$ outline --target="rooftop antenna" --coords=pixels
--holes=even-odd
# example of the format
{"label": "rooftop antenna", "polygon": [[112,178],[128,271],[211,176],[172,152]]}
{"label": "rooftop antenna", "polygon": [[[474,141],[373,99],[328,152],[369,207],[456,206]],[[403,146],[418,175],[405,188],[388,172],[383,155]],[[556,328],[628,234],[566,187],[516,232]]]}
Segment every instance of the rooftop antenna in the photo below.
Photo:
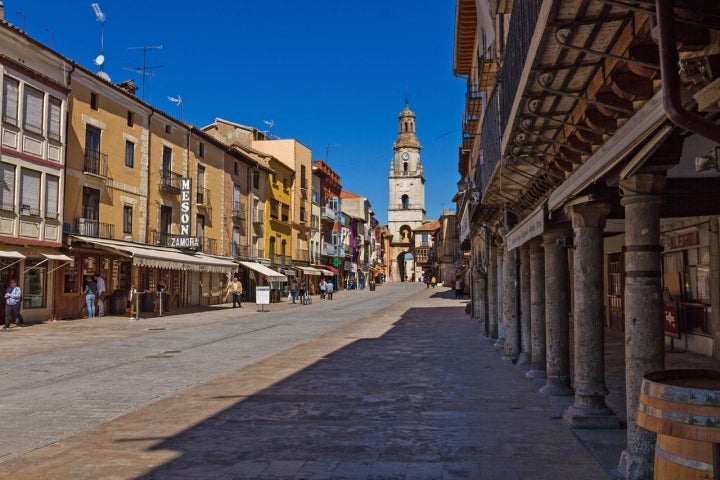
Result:
{"label": "rooftop antenna", "polygon": [[[96,18],[101,24],[100,54],[94,59],[94,63],[100,68],[100,73],[104,72],[104,64],[105,60],[104,53],[104,28],[105,16],[100,7],[98,3],[92,3],[91,6],[95,14]],[[109,81],[106,74],[105,76],[98,74],[102,77],[105,78]]]}
{"label": "rooftop antenna", "polygon": [[147,72],[148,69],[160,68],[162,65],[154,66],[147,66],[146,63],[147,50],[154,49],[160,50],[164,47],[161,45],[157,45],[151,46],[130,47],[127,49],[136,50],[143,50],[143,64],[141,68],[131,69],[141,74],[142,78],[141,89],[141,94],[143,101],[145,98],[145,77],[148,76],[152,77],[155,74],[152,72]]}
{"label": "rooftop antenna", "polygon": [[180,106],[180,113],[181,121],[183,121],[183,103],[182,99],[180,95],[176,96],[178,97],[174,97],[168,96],[167,98],[170,102],[175,103],[179,108]]}
{"label": "rooftop antenna", "polygon": [[270,129],[270,139],[273,139],[273,134],[274,120],[270,119],[272,120],[263,120],[263,123],[269,127]]}

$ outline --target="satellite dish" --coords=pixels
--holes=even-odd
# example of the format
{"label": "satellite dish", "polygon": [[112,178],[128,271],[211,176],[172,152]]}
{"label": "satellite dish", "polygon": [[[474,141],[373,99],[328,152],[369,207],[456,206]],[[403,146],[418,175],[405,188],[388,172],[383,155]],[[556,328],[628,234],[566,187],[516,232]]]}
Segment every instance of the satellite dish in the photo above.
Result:
{"label": "satellite dish", "polygon": [[105,59],[104,55],[100,54],[95,58],[94,63],[98,66],[102,66],[104,63]]}
{"label": "satellite dish", "polygon": [[108,82],[112,81],[111,80],[109,76],[106,72],[102,71],[99,71],[96,75],[100,78]]}

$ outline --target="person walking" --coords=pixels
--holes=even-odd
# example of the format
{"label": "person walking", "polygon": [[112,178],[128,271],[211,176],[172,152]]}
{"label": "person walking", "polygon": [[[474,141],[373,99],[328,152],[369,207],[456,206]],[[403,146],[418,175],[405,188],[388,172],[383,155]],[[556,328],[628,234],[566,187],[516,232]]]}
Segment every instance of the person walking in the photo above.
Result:
{"label": "person walking", "polygon": [[295,304],[299,294],[299,288],[297,280],[294,280],[291,289],[292,299],[292,303]]}
{"label": "person walking", "polygon": [[432,288],[434,288],[436,287],[437,281],[436,277],[433,275],[431,278],[431,284]]}
{"label": "person walking", "polygon": [[96,316],[95,301],[96,296],[97,292],[97,284],[91,276],[87,276],[86,281],[84,293],[85,293],[85,300],[89,318],[93,318]]}
{"label": "person walking", "polygon": [[233,309],[237,304],[241,309],[243,304],[241,304],[243,288],[242,284],[237,273],[233,274],[232,285]]}
{"label": "person walking", "polygon": [[463,280],[461,279],[457,279],[454,286],[455,290],[455,298],[458,299],[462,299],[463,297],[463,287],[464,289]]}
{"label": "person walking", "polygon": [[323,300],[326,298],[327,288],[327,283],[324,277],[321,279],[319,283],[320,293],[320,299]]}
{"label": "person walking", "polygon": [[96,310],[97,316],[104,316],[105,312],[104,301],[106,289],[105,281],[100,274],[96,274],[92,276],[97,286],[96,305]]}
{"label": "person walking", "polygon": [[23,317],[20,311],[20,305],[22,297],[22,292],[15,279],[11,279],[5,293],[5,323],[3,329],[6,330],[10,328],[11,316],[15,316],[16,325],[19,327],[24,327],[25,325]]}
{"label": "person walking", "polygon": [[326,286],[327,294],[329,300],[332,300],[334,288],[332,281],[328,281]]}

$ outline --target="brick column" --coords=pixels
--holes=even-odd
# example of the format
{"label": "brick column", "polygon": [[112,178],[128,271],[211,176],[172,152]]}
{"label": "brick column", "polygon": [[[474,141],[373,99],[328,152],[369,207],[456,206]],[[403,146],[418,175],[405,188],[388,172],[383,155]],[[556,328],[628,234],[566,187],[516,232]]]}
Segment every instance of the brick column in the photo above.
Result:
{"label": "brick column", "polygon": [[530,248],[527,243],[519,248],[520,262],[519,282],[520,294],[520,310],[519,314],[520,320],[520,356],[518,360],[518,365],[527,368],[530,366],[531,358],[531,310],[530,273]]}
{"label": "brick column", "polygon": [[503,359],[516,362],[520,353],[520,344],[518,306],[518,290],[517,263],[518,249],[508,249],[506,243],[504,252],[503,273],[502,279],[503,287],[503,322],[505,329],[505,341],[503,347]]}
{"label": "brick column", "polygon": [[531,329],[531,367],[527,374],[529,378],[546,379],[546,332],[545,309],[545,261],[541,238],[535,238],[530,241],[529,250],[530,272],[530,307]]}
{"label": "brick column", "polygon": [[620,421],[606,405],[605,398],[608,392],[605,383],[604,352],[603,251],[603,232],[606,220],[611,208],[609,203],[592,202],[570,206],[565,211],[571,217],[574,234],[573,247],[573,292],[574,296],[573,309],[574,333],[574,403],[565,411],[564,419],[572,428],[620,428]]}
{"label": "brick column", "polygon": [[664,337],[662,321],[661,257],[660,232],[660,209],[665,176],[656,174],[637,174],[620,184],[624,195],[621,202],[625,209],[625,279],[624,302],[625,330],[626,401],[627,411],[627,447],[622,454],[618,470],[629,480],[638,480],[652,477],[654,454],[655,434],[639,427],[636,422],[641,383],[645,373],[664,369]]}
{"label": "brick column", "polygon": [[545,283],[546,291],[552,293],[545,296],[546,342],[546,384],[539,390],[546,395],[570,395],[574,393],[570,384],[569,335],[570,293],[568,255],[567,248],[558,244],[559,240],[570,234],[570,224],[560,224],[548,228],[543,235],[543,244],[545,255]]}

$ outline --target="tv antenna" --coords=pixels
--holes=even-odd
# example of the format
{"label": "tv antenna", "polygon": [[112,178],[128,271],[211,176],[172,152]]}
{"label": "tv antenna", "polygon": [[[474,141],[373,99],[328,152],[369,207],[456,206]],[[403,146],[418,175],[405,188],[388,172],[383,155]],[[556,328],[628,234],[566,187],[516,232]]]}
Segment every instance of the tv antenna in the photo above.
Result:
{"label": "tv antenna", "polygon": [[180,113],[181,121],[183,121],[183,101],[180,95],[176,97],[168,96],[167,99],[171,102],[175,104],[179,107],[180,107]]}
{"label": "tv antenna", "polygon": [[104,55],[104,28],[105,16],[100,7],[98,3],[92,3],[91,6],[95,14],[97,21],[99,21],[101,25],[100,53],[95,59],[94,62],[100,69],[101,73],[103,71],[105,58]]}
{"label": "tv antenna", "polygon": [[146,61],[147,55],[147,51],[153,49],[162,50],[163,46],[161,45],[157,45],[153,46],[128,47],[128,49],[133,50],[143,50],[143,63],[142,67],[133,69],[128,69],[136,72],[141,74],[142,78],[141,89],[141,96],[144,101],[145,98],[145,77],[150,75],[150,77],[154,76],[154,72],[148,72],[149,69],[160,68],[162,65],[152,66],[147,66]]}

